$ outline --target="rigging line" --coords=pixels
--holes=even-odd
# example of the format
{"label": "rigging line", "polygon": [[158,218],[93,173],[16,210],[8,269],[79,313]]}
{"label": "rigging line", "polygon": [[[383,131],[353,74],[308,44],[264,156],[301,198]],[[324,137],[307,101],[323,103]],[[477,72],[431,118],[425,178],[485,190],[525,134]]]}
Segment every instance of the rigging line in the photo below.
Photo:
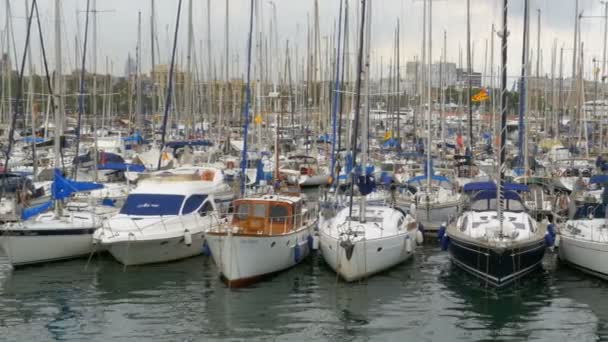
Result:
{"label": "rigging line", "polygon": [[36,0],[33,0],[33,4],[30,10],[27,25],[27,29],[25,45],[21,63],[20,72],[18,80],[16,103],[17,107],[11,117],[9,133],[8,146],[6,152],[2,181],[2,189],[0,192],[0,202],[4,194],[5,193],[8,169],[8,165],[14,142],[14,137],[17,113],[21,112],[22,106],[21,100],[23,88],[22,88],[25,65],[31,33],[31,26]]}
{"label": "rigging line", "polygon": [[[75,155],[77,159],[79,154],[80,134],[81,127],[82,115],[84,111],[84,97],[85,77],[87,48],[88,38],[89,18],[90,4],[90,0],[87,0],[86,6],[85,27],[83,47],[82,54],[82,62],[80,76],[79,94],[78,113],[78,117],[75,131],[76,137],[76,153]],[[75,162],[74,165],[73,177],[76,181],[79,162]]]}

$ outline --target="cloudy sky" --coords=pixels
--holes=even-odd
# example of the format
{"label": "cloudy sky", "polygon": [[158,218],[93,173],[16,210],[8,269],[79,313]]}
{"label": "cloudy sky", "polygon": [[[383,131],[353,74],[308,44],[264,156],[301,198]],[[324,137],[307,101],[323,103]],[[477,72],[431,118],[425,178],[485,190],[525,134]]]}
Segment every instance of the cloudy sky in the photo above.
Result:
{"label": "cloudy sky", "polygon": [[[98,0],[98,70],[104,71],[106,56],[114,65],[113,74],[122,74],[128,53],[134,55],[137,38],[137,14],[142,12],[143,58],[143,71],[150,70],[150,0]],[[423,0],[373,0],[372,47],[376,73],[381,55],[385,61],[392,55],[393,33],[399,19],[401,24],[401,61],[411,60],[421,52]],[[531,0],[531,46],[536,49],[537,9],[541,9],[541,47],[543,59],[541,70],[545,73],[551,73],[551,54],[553,43],[557,42],[559,63],[559,48],[564,47],[564,74],[569,75],[572,69],[572,55],[575,0]],[[443,31],[447,31],[447,59],[458,64],[460,47],[464,49],[466,42],[466,0],[433,0],[433,59],[437,60],[442,49]],[[300,59],[306,46],[307,16],[313,17],[313,0],[275,0],[282,56],[286,39],[300,50]],[[485,43],[490,40],[492,23],[500,27],[502,0],[470,0],[472,11],[472,32],[474,65],[476,70],[483,71],[485,63]],[[75,37],[79,36],[81,49],[83,35],[86,0],[61,0],[63,15],[63,52],[64,68],[74,69],[75,65]],[[230,0],[230,47],[233,63],[239,66],[235,73],[244,70],[249,7],[250,0]],[[523,20],[523,0],[510,0],[509,17],[509,75],[519,74],[521,59]],[[160,45],[160,62],[168,62],[177,9],[178,0],[156,0],[158,41]],[[583,18],[581,26],[581,36],[585,46],[586,73],[590,73],[591,58],[602,58],[604,24],[602,18]],[[223,58],[224,36],[225,0],[210,0],[212,57],[214,61]],[[207,0],[193,0],[194,37],[197,58],[207,59]],[[26,29],[25,0],[9,0],[12,8],[12,19],[17,58],[22,55]],[[54,63],[53,44],[54,0],[39,0],[45,39],[50,62]],[[339,0],[319,0],[319,22],[322,37],[331,35],[338,13]],[[188,0],[183,0],[179,42],[179,55],[184,56],[186,48]],[[600,0],[580,0],[580,10],[586,16],[598,16],[604,13]],[[260,4],[266,32],[272,17],[272,5],[267,0]],[[3,0],[0,6],[0,28],[5,34],[7,18]],[[40,61],[37,34],[32,46],[36,60]],[[495,38],[495,64],[499,63],[499,41]],[[353,22],[357,0],[349,0]],[[354,28],[350,34],[354,39]]]}

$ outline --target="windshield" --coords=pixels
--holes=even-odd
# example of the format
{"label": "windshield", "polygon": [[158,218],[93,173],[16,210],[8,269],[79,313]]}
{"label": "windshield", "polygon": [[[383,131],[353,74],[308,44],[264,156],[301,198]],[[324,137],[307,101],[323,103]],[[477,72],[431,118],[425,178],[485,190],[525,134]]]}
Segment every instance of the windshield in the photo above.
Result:
{"label": "windshield", "polygon": [[[498,210],[497,199],[493,198],[491,199],[482,199],[474,201],[471,205],[471,209],[475,211],[493,211]],[[505,200],[503,210],[510,211],[523,211],[526,209],[521,202],[517,200]]]}
{"label": "windshield", "polygon": [[120,212],[121,214],[139,216],[155,216],[178,215],[184,199],[184,195],[171,195],[149,194],[130,194],[127,198]]}

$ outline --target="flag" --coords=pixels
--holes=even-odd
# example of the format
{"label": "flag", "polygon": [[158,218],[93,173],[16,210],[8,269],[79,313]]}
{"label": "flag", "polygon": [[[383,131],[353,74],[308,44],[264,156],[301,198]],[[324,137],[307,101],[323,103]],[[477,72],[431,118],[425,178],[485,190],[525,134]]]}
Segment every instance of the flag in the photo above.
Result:
{"label": "flag", "polygon": [[384,135],[384,139],[385,141],[391,139],[392,137],[392,131],[389,131],[387,130]]}
{"label": "flag", "polygon": [[258,125],[262,124],[263,120],[262,116],[259,114],[255,116],[254,120],[255,124],[259,124]]}
{"label": "flag", "polygon": [[489,95],[486,89],[482,88],[478,93],[472,96],[471,101],[474,102],[482,102],[487,100],[488,98],[489,100]]}

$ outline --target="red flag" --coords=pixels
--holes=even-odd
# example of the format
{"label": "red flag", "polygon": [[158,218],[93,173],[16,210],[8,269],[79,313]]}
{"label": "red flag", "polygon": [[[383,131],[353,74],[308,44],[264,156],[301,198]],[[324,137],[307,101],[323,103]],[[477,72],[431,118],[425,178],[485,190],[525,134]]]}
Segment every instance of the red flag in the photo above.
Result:
{"label": "red flag", "polygon": [[464,146],[463,138],[461,134],[458,134],[456,140],[456,142],[459,148],[463,148]]}

